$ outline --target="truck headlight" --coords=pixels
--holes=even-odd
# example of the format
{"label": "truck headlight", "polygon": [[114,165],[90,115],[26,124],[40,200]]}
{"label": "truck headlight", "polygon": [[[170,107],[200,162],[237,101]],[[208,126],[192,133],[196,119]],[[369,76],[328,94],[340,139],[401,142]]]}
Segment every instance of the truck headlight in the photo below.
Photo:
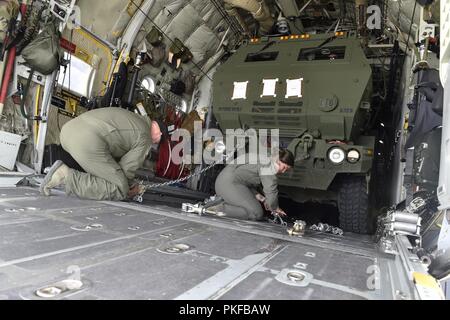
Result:
{"label": "truck headlight", "polygon": [[361,156],[360,157],[360,152],[357,150],[353,150],[355,149],[351,150],[350,150],[347,155],[347,160],[351,163],[355,163],[359,161]]}
{"label": "truck headlight", "polygon": [[336,148],[333,148],[329,151],[328,156],[330,161],[335,164],[340,164],[345,160],[346,156],[344,150],[338,147],[334,147]]}

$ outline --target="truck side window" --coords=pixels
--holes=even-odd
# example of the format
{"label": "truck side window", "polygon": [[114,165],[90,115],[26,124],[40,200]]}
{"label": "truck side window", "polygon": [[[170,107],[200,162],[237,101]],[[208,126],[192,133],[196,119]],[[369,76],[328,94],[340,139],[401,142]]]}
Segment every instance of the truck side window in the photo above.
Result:
{"label": "truck side window", "polygon": [[308,61],[325,60],[329,60],[344,59],[345,55],[346,47],[344,46],[338,46],[334,47],[312,48],[307,48],[301,49],[297,61]]}
{"label": "truck side window", "polygon": [[273,61],[277,59],[279,52],[257,52],[255,53],[249,53],[246,58],[245,62],[254,62],[269,61]]}

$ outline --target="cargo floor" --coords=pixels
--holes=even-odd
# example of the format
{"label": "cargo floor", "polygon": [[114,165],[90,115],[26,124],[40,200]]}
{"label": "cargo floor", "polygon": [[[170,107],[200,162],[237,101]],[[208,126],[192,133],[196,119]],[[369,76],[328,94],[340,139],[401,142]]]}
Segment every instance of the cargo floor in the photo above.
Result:
{"label": "cargo floor", "polygon": [[177,209],[157,205],[147,206],[123,202],[117,203],[80,200],[59,194],[47,198],[41,197],[35,188],[0,188],[0,299],[44,299],[36,295],[36,291],[66,279],[78,279],[84,284],[80,289],[68,290],[56,295],[54,299],[278,299],[286,300],[315,299],[391,299],[390,274],[383,276],[381,288],[373,289],[371,285],[371,270],[375,267],[389,269],[390,258],[380,256],[369,237],[348,234],[343,237],[309,232],[302,238],[289,236],[281,226],[186,214]]}

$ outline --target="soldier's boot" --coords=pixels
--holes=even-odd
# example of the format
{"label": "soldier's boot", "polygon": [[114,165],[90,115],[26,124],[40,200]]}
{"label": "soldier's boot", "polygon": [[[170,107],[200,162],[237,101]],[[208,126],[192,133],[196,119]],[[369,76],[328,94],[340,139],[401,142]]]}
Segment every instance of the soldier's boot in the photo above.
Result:
{"label": "soldier's boot", "polygon": [[41,194],[46,196],[50,196],[50,190],[54,188],[65,184],[65,180],[69,173],[70,168],[63,163],[62,161],[58,160],[53,164],[40,187]]}
{"label": "soldier's boot", "polygon": [[224,205],[225,204],[222,203],[206,208],[204,212],[207,214],[212,215],[216,215],[214,216],[221,217],[226,216],[226,214],[224,212]]}

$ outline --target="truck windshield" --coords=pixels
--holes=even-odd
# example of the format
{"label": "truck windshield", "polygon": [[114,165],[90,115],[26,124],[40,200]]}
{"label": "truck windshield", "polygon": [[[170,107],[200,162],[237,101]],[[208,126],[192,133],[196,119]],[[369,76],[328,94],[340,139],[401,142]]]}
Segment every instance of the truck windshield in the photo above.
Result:
{"label": "truck windshield", "polygon": [[273,61],[277,59],[279,52],[257,52],[255,53],[249,53],[246,58],[245,62],[252,62],[269,61]]}
{"label": "truck windshield", "polygon": [[298,57],[298,61],[308,61],[323,60],[327,60],[344,59],[345,55],[346,47],[344,46],[336,46],[334,47],[311,48],[305,48],[301,50]]}

